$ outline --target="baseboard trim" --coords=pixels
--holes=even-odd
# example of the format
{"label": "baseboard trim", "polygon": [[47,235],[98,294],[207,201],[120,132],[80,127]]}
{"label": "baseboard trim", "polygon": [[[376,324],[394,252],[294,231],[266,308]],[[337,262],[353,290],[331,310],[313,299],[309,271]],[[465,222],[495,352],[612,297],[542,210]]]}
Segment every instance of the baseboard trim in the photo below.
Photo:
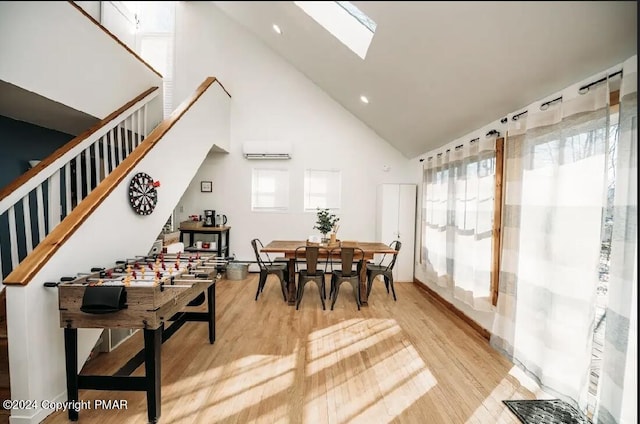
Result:
{"label": "baseboard trim", "polygon": [[482,337],[488,341],[490,340],[491,333],[478,324],[457,308],[454,305],[443,298],[435,291],[430,288],[419,280],[414,278],[413,283],[415,286],[444,307],[452,312],[474,330]]}

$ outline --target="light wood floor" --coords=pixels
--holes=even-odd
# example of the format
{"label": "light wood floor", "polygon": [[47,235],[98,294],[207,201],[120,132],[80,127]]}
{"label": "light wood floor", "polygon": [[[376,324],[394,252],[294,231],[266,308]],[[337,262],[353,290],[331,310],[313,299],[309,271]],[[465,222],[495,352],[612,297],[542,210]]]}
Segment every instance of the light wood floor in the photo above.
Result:
{"label": "light wood floor", "polygon": [[[358,312],[351,287],[344,283],[334,310],[322,311],[315,283],[307,283],[300,310],[285,305],[276,278],[270,275],[265,290],[258,301],[254,301],[258,274],[252,274],[244,281],[219,281],[217,288],[217,341],[212,345],[208,344],[206,323],[187,323],[162,346],[162,413],[160,423],[395,423],[520,423],[501,401],[508,399],[535,399],[537,394],[520,383],[509,362],[492,349],[486,340],[457,317],[411,283],[396,283],[397,303],[385,291],[383,283],[376,281],[367,306]],[[80,400],[127,400],[126,410],[81,410],[79,423],[147,423],[145,392],[121,392],[80,390]],[[112,353],[99,354],[85,365],[83,374],[113,373],[143,346],[139,332]],[[49,416],[44,423],[68,423],[67,413],[59,412]],[[144,375],[142,365],[133,375]]]}

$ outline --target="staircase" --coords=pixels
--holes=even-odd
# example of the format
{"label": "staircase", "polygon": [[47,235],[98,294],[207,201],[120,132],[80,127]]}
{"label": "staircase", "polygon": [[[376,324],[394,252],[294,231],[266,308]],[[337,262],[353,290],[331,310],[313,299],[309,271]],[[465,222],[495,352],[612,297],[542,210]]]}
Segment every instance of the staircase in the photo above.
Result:
{"label": "staircase", "polygon": [[[43,289],[44,282],[85,271],[95,266],[110,265],[116,260],[147,252],[213,145],[228,150],[230,97],[215,78],[210,77],[163,122],[162,117],[162,88],[162,77],[127,48],[114,48],[115,37],[95,22],[88,21],[72,2],[33,3],[29,2],[0,2],[0,15],[8,25],[0,25],[0,46],[6,60],[0,68],[0,81],[95,117],[103,117],[100,122],[52,154],[0,192],[0,214],[8,225],[8,237],[3,236],[0,246],[0,398],[65,400],[64,352],[56,289]],[[126,198],[128,184],[134,174],[142,170],[163,184],[158,190],[161,199],[152,215],[141,217],[132,212]],[[82,332],[78,355],[81,366],[95,344],[100,330]],[[37,423],[42,421],[48,412],[15,410],[10,414],[15,421]],[[0,408],[0,423],[9,422],[9,412]],[[28,366],[21,360],[10,364],[9,358],[28,358]],[[38,124],[22,116],[13,118]],[[89,64],[93,72],[85,72]]]}
{"label": "staircase", "polygon": [[[59,205],[57,199],[69,198],[69,192],[55,193],[55,189],[62,179],[68,181],[65,169],[73,159],[85,156],[90,160],[83,162],[109,173],[94,187],[81,179],[77,186],[86,185],[88,194],[80,198],[79,202],[62,200],[64,219],[55,225],[44,226],[48,232],[25,258],[17,262],[13,270],[4,280],[7,305],[9,357],[30,359],[27,367],[22,360],[11,365],[11,396],[16,399],[45,399],[56,401],[65,401],[64,348],[60,326],[57,293],[43,287],[46,281],[59,281],[62,276],[73,276],[97,266],[109,267],[117,260],[147,253],[211,149],[228,148],[229,130],[230,96],[214,77],[208,77],[191,97],[184,101],[169,118],[162,122],[136,145],[136,134],[127,123],[127,138],[115,123],[121,118],[112,119],[110,124],[86,137],[74,149],[92,152],[95,156],[70,150],[56,159],[47,158],[36,167],[29,181],[20,186],[21,193],[0,198],[0,207],[11,200],[8,212],[15,214],[14,204],[29,204],[24,199],[34,190],[42,192],[39,184],[47,184],[49,194],[55,195],[46,205]],[[141,216],[133,212],[126,197],[129,183],[134,175],[142,170],[161,183],[158,192],[159,200],[152,214]],[[78,365],[82,368],[102,330],[92,329],[80,334],[78,340]],[[14,410],[11,415],[22,422],[40,422],[50,411],[32,411]],[[34,214],[40,222],[56,214],[56,210],[45,212],[39,208]],[[126,151],[125,146],[133,147],[120,162],[119,146],[123,155]],[[18,239],[17,227],[12,230],[11,243]],[[9,219],[13,225],[24,217]],[[138,101],[132,108],[139,110]],[[67,212],[66,205],[74,206]],[[122,132],[122,141],[117,139]]]}

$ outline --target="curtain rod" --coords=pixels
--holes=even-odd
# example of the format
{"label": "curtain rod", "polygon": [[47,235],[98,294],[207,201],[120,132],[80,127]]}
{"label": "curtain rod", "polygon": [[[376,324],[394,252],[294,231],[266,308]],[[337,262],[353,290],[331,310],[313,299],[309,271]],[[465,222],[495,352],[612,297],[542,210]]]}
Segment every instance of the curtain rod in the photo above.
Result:
{"label": "curtain rod", "polygon": [[563,97],[564,96],[560,96],[556,98],[541,104],[540,106],[540,110],[546,110],[550,104],[560,101],[562,101]]}
{"label": "curtain rod", "polygon": [[[579,88],[578,91],[579,94],[586,94],[592,86],[596,85],[605,81],[609,78],[614,77],[618,75],[622,76],[624,71],[620,70],[602,78],[585,85]],[[547,102],[541,104],[540,107],[541,110],[546,110],[550,104],[562,100],[562,96],[554,99]],[[517,121],[519,117],[529,112],[526,110],[518,114],[512,116],[512,121]]]}
{"label": "curtain rod", "polygon": [[598,80],[583,86],[578,89],[579,94],[584,94],[589,91],[590,87],[591,87],[605,81],[609,78],[611,78],[617,75],[618,75],[622,76],[623,72],[622,70],[616,72],[602,78]]}

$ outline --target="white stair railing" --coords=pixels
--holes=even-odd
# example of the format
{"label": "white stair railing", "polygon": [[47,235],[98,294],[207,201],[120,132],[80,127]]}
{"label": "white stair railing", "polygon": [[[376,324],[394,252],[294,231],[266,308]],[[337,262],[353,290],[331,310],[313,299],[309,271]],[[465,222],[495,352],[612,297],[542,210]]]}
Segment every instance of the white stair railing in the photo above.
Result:
{"label": "white stair railing", "polygon": [[106,123],[73,147],[57,158],[27,181],[0,200],[0,233],[8,234],[8,240],[0,239],[0,281],[14,269],[53,228],[57,225],[108,175],[142,142],[153,128],[149,128],[147,112],[148,104],[159,95],[159,90],[154,90]]}

